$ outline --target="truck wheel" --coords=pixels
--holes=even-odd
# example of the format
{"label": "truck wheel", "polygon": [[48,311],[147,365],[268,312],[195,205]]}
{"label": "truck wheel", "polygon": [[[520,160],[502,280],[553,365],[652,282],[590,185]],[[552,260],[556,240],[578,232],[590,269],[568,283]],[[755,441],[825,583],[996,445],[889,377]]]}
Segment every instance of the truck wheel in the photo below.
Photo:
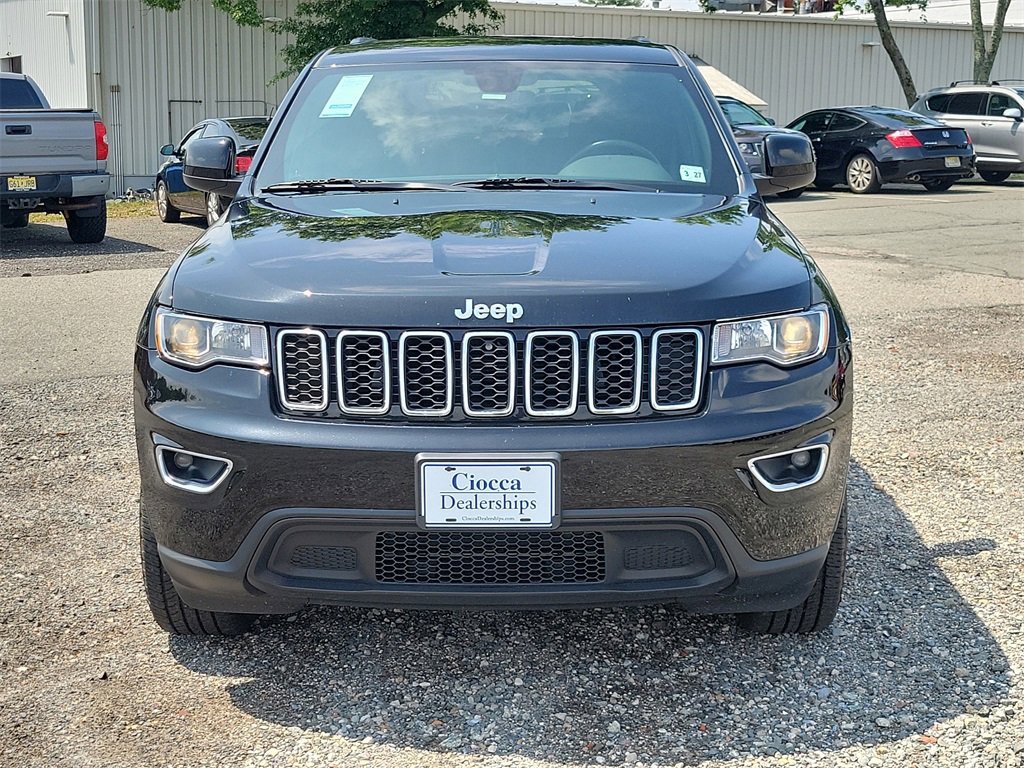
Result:
{"label": "truck wheel", "polygon": [[1007,171],[985,171],[983,170],[978,172],[982,179],[988,183],[995,184],[1001,183],[1007,180],[1011,174]]}
{"label": "truck wheel", "polygon": [[922,182],[923,187],[928,191],[945,191],[951,188],[956,181],[956,179],[947,179],[940,178],[936,179],[931,179]]}
{"label": "truck wheel", "polygon": [[106,200],[100,204],[100,212],[98,216],[82,216],[76,211],[68,211],[64,213],[69,235],[75,243],[99,243],[105,238],[107,219]]}
{"label": "truck wheel", "polygon": [[777,193],[777,197],[785,199],[793,199],[798,198],[802,195],[806,188],[800,188],[788,190],[781,192]]}
{"label": "truck wheel", "polygon": [[852,193],[859,194],[876,193],[882,186],[877,165],[870,155],[862,153],[856,155],[849,161],[846,171],[846,183]]}
{"label": "truck wheel", "polygon": [[848,544],[847,529],[847,505],[844,499],[837,526],[825,562],[810,594],[801,604],[788,610],[750,613],[737,615],[737,622],[740,628],[753,633],[774,635],[789,634],[806,634],[820,631],[828,627],[834,619],[841,601]]}
{"label": "truck wheel", "polygon": [[161,562],[156,541],[149,527],[144,510],[140,507],[140,535],[143,578],[148,603],[156,623],[166,632],[182,635],[217,636],[231,636],[241,634],[248,630],[256,619],[254,615],[206,611],[190,608],[182,602]]}
{"label": "truck wheel", "polygon": [[158,183],[155,195],[157,212],[161,221],[165,223],[177,223],[180,219],[180,211],[170,204],[167,187],[165,182],[161,180]]}
{"label": "truck wheel", "polygon": [[10,229],[24,228],[29,224],[29,211],[18,211],[4,210],[0,216],[0,224],[3,228]]}

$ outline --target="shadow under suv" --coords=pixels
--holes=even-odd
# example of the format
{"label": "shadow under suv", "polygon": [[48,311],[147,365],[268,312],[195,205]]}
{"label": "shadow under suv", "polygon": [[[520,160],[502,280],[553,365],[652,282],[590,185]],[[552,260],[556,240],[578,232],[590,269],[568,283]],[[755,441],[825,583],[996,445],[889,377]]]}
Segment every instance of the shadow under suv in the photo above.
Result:
{"label": "shadow under suv", "polygon": [[[738,613],[744,626],[760,632],[811,632],[829,625],[839,605],[846,552],[846,484],[852,416],[851,335],[835,296],[810,256],[765,205],[709,89],[688,59],[673,48],[639,42],[509,39],[369,43],[325,51],[301,73],[278,111],[245,179],[235,180],[230,141],[202,138],[189,145],[184,162],[189,185],[235,197],[225,216],[186,250],[158,285],[139,328],[135,362],[135,414],[141,478],[141,542],[146,593],[158,624],[176,633],[227,634],[245,631],[256,614],[293,612],[308,604],[418,607],[550,608],[668,601],[698,612]],[[801,135],[778,134],[764,139],[771,189],[805,187],[814,176],[810,143]]]}

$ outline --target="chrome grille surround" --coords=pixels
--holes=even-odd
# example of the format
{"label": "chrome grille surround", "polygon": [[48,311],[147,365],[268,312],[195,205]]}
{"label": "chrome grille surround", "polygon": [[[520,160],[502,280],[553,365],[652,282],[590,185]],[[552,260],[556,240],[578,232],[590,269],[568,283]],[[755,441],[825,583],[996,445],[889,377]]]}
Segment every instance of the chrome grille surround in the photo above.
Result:
{"label": "chrome grille surround", "polygon": [[[326,410],[329,400],[327,338],[323,331],[309,328],[281,330],[277,335],[276,346],[278,392],[281,403],[286,409],[294,411],[313,412]],[[314,367],[310,350],[295,343],[289,345],[288,338],[298,338],[315,339],[319,365]],[[286,355],[291,362],[286,366]],[[304,365],[308,370],[302,370]]]}
{"label": "chrome grille surround", "polygon": [[[385,333],[377,331],[360,331],[344,330],[338,333],[336,344],[336,364],[338,400],[342,413],[360,415],[383,415],[389,412],[391,407],[391,355],[389,339]],[[351,363],[350,345],[359,341],[376,340],[379,346],[380,387],[374,386],[376,377],[373,370],[365,370],[373,364],[373,352],[365,349],[359,352],[364,358],[361,366],[362,370],[354,370],[357,364]],[[365,400],[373,396],[375,389],[380,391],[380,405],[355,405],[349,402],[347,394],[351,394],[346,387],[350,384],[362,391],[354,392],[354,398]],[[374,342],[370,341],[371,349]]]}
{"label": "chrome grille surround", "polygon": [[[696,406],[700,399],[703,376],[703,337],[699,331],[691,328],[669,328],[658,330],[652,335],[650,369],[650,403],[653,410],[665,412],[689,410]],[[689,378],[693,396],[687,399],[677,398],[680,402],[667,401],[663,396],[665,390],[670,388],[669,377],[673,375],[679,377],[678,372],[670,372],[663,370],[663,363],[660,353],[660,345],[663,338],[683,339],[688,336],[692,336],[696,351],[691,355],[682,354],[684,365],[687,358],[692,362],[693,371]],[[677,384],[680,389],[685,385]],[[666,354],[674,354],[674,350]]]}
{"label": "chrome grille surround", "polygon": [[[401,334],[399,341],[399,361],[398,365],[400,402],[402,413],[411,416],[446,416],[452,412],[454,388],[454,369],[451,337],[448,333],[441,331],[407,331]],[[434,368],[429,373],[436,379],[432,382],[424,382],[418,375],[416,384],[421,388],[414,397],[410,397],[409,354],[416,354],[418,363]],[[429,359],[431,353],[423,343],[427,339],[440,340],[440,347],[443,351],[443,358],[440,362],[444,372],[440,371],[436,360]],[[424,408],[419,405],[425,401],[436,401],[439,387],[444,393],[443,405]],[[439,344],[431,342],[429,346],[437,348]],[[440,372],[442,380],[437,383],[436,378]],[[429,387],[431,391],[427,393],[423,392]]]}
{"label": "chrome grille surround", "polygon": [[[640,333],[634,330],[601,330],[592,332],[589,339],[587,389],[589,411],[598,415],[626,414],[637,411],[641,403],[643,362],[643,341]],[[612,356],[613,345],[620,346],[625,339],[632,339],[633,359],[632,364],[623,361],[623,355]],[[622,393],[614,394],[612,388],[622,389],[628,382],[632,391],[627,401]],[[608,369],[599,373],[599,357],[607,358],[606,363]],[[602,381],[597,380],[600,374]],[[631,368],[632,374],[627,373]]]}
{"label": "chrome grille surround", "polygon": [[377,418],[400,423],[404,417],[481,423],[488,419],[586,419],[592,417],[654,417],[693,412],[702,401],[706,372],[704,328],[694,326],[640,329],[464,330],[460,329],[388,330],[290,328],[276,330],[274,363],[278,397],[284,412],[330,418],[349,417]]}
{"label": "chrome grille surround", "polygon": [[[461,384],[463,409],[467,415],[496,417],[511,415],[515,408],[516,375],[515,370],[516,345],[514,336],[510,332],[469,331],[463,336],[461,360]],[[502,353],[479,348],[488,341],[503,344],[506,349]],[[504,375],[499,368],[502,358],[506,361]],[[494,402],[494,407],[478,406],[485,402]],[[503,399],[505,404],[499,407]]]}
{"label": "chrome grille surround", "polygon": [[[574,331],[535,331],[528,334],[525,343],[525,383],[524,392],[525,410],[530,416],[545,417],[571,416],[577,411],[579,390],[579,339]],[[547,402],[564,394],[568,394],[568,404],[560,408],[538,407],[537,394],[534,389],[541,377],[535,369],[535,364],[543,365],[550,375],[557,377],[560,372],[552,366],[552,361],[545,356],[552,354],[549,350],[539,354],[534,351],[535,343],[555,339],[570,339],[569,376],[569,386],[567,392],[559,392],[543,397]]]}

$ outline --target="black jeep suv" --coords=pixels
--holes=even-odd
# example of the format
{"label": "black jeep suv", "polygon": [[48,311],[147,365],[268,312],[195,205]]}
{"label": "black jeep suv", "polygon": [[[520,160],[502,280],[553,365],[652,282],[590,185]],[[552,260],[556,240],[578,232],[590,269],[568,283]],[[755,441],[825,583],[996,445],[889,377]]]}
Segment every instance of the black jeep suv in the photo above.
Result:
{"label": "black jeep suv", "polygon": [[295,80],[245,178],[235,178],[231,143],[218,138],[193,141],[184,160],[189,185],[235,197],[224,217],[191,245],[160,282],[139,328],[135,370],[135,411],[141,478],[141,542],[146,590],[157,623],[175,633],[228,634],[244,631],[256,614],[293,612],[308,604],[420,607],[574,607],[642,602],[676,603],[696,612],[737,613],[743,626],[759,632],[811,632],[829,625],[839,605],[846,552],[845,490],[850,446],[852,400],[850,331],[831,289],[804,248],[765,206],[758,189],[800,188],[814,178],[810,142],[798,134],[766,137],[764,177],[751,177],[711,92],[687,57],[669,47],[631,41],[464,39],[357,44],[321,53]]}

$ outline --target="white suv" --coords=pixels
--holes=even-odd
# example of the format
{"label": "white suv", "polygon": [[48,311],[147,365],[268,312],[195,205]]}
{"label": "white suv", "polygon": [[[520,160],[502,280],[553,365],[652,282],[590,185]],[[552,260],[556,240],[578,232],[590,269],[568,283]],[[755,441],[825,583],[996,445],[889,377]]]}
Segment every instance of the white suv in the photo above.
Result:
{"label": "white suv", "polygon": [[1024,172],[1024,80],[1014,82],[1013,86],[993,82],[988,84],[956,82],[947,87],[937,88],[919,96],[911,110],[934,118],[949,125],[967,130],[973,142],[977,156],[976,164],[980,175],[986,182],[999,183],[1004,181],[1013,173]]}

